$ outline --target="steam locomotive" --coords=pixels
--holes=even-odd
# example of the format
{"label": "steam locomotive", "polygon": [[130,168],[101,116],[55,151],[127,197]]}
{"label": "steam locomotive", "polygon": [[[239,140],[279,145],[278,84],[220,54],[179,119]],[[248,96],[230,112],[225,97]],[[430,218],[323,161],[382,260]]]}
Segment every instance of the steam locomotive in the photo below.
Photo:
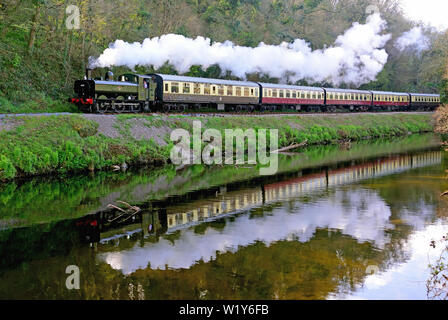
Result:
{"label": "steam locomotive", "polygon": [[440,96],[436,94],[406,93],[327,88],[313,87],[215,79],[159,74],[124,74],[115,79],[111,71],[106,73],[104,79],[92,78],[92,70],[88,69],[84,80],[75,80],[74,89],[76,97],[70,98],[69,102],[76,104],[81,111],[93,113],[152,112],[168,112],[173,111],[182,112],[188,109],[199,108],[209,108],[220,111],[248,112],[277,111],[305,112],[370,111],[433,111],[440,105]]}

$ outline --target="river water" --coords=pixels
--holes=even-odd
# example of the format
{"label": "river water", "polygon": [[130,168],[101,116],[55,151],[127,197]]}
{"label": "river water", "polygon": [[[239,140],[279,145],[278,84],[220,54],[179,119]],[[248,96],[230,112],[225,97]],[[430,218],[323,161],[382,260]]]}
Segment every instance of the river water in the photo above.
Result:
{"label": "river water", "polygon": [[[448,200],[439,195],[448,188],[445,171],[448,167],[447,156],[433,135],[416,135],[389,141],[354,143],[349,150],[335,146],[313,147],[296,154],[281,157],[277,176],[260,177],[256,167],[213,167],[193,166],[177,172],[172,168],[51,178],[41,178],[0,185],[0,299],[428,299],[427,281],[430,277],[429,263],[433,263],[440,253],[440,246],[432,249],[430,241],[440,239],[448,233]],[[107,204],[118,204],[119,199],[141,208],[138,214],[121,216]],[[78,289],[67,290],[67,266],[76,266],[80,272]]]}

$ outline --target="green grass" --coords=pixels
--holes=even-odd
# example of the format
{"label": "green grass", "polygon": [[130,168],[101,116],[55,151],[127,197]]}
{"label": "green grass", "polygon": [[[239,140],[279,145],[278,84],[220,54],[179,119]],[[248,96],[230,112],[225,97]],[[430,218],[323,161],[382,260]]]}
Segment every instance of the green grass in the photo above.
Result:
{"label": "green grass", "polygon": [[347,139],[354,141],[393,137],[412,133],[429,132],[433,130],[431,114],[409,114],[363,115],[352,115],[303,117],[298,116],[260,117],[226,117],[192,118],[172,117],[166,118],[135,115],[117,116],[117,124],[121,138],[110,138],[97,134],[98,124],[79,115],[28,117],[22,117],[18,126],[8,131],[0,131],[0,181],[26,176],[106,169],[124,162],[132,166],[139,166],[151,164],[164,164],[169,162],[169,153],[172,143],[162,147],[152,140],[140,141],[131,136],[129,119],[142,118],[148,120],[148,126],[188,129],[192,133],[192,120],[202,120],[202,131],[211,128],[219,130],[225,140],[225,129],[279,129],[279,148],[307,140],[309,145],[319,145],[334,144]]}
{"label": "green grass", "polygon": [[66,112],[75,113],[79,112],[75,105],[64,102],[57,100],[55,100],[45,96],[37,97],[33,100],[26,102],[11,103],[9,100],[0,96],[0,114],[15,113],[15,114],[26,113],[49,113]]}
{"label": "green grass", "polygon": [[137,141],[126,139],[113,139],[97,134],[97,123],[86,119],[79,115],[64,116],[24,117],[20,119],[24,122],[13,130],[0,132],[0,181],[13,178],[40,174],[61,173],[101,169],[126,162],[132,165],[153,163],[159,161],[165,161],[168,157],[168,153],[151,141]]}

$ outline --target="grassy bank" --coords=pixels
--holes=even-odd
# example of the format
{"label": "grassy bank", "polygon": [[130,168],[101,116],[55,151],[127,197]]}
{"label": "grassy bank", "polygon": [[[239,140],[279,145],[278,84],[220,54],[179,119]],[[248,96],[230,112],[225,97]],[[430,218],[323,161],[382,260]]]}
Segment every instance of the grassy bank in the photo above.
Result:
{"label": "grassy bank", "polygon": [[[224,137],[224,130],[232,128],[279,129],[279,148],[307,140],[309,145],[332,144],[348,138],[353,141],[405,135],[411,133],[427,132],[433,130],[431,114],[401,114],[375,115],[351,114],[342,115],[255,117],[217,117],[203,118],[155,116],[125,115],[109,118],[99,117],[93,120],[81,115],[29,117],[3,119],[0,124],[0,180],[7,180],[19,177],[43,174],[54,174],[81,171],[110,170],[111,166],[125,163],[129,166],[163,165],[169,162],[169,152],[172,145],[169,141],[169,134],[172,129],[180,127],[192,131],[193,121],[199,119],[202,123],[202,130],[213,128],[221,131]],[[114,120],[113,128],[118,133],[114,135],[103,132],[103,119]],[[1,129],[7,122],[14,122],[6,129]],[[138,127],[138,135],[134,128]]]}
{"label": "grassy bank", "polygon": [[74,113],[78,112],[77,108],[75,105],[64,102],[60,100],[55,100],[44,95],[39,96],[35,96],[33,100],[18,103],[14,103],[14,104],[7,99],[0,96],[0,114],[5,114],[12,113],[16,114],[29,113],[46,113],[69,112]]}

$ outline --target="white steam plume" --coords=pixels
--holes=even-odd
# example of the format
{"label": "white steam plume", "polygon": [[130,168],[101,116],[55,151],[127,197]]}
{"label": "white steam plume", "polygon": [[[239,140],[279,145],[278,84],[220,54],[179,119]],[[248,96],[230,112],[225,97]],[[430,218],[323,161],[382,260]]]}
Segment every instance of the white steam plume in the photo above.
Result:
{"label": "white steam plume", "polygon": [[396,40],[395,45],[400,51],[407,50],[405,49],[415,50],[419,53],[426,50],[430,48],[430,42],[428,37],[424,35],[421,27],[414,27],[414,28],[404,33],[401,37]]}
{"label": "white steam plume", "polygon": [[132,69],[137,65],[152,65],[157,69],[167,62],[175,68],[181,74],[187,72],[192,65],[201,65],[204,69],[215,64],[219,65],[223,72],[230,71],[237,77],[244,79],[248,73],[257,72],[285,80],[287,74],[289,80],[294,82],[303,79],[313,82],[327,81],[337,85],[344,83],[355,85],[359,85],[375,80],[376,76],[383,68],[389,56],[384,49],[385,44],[391,38],[391,34],[381,34],[387,25],[378,13],[368,17],[366,24],[354,23],[351,28],[337,38],[333,46],[313,51],[306,41],[297,39],[291,43],[284,42],[279,45],[268,45],[261,43],[255,48],[239,46],[229,41],[222,43],[211,43],[210,39],[199,37],[192,39],[180,35],[170,34],[159,37],[145,39],[142,43],[128,43],[118,39],[96,59],[91,57],[90,63],[91,67],[127,66]]}

